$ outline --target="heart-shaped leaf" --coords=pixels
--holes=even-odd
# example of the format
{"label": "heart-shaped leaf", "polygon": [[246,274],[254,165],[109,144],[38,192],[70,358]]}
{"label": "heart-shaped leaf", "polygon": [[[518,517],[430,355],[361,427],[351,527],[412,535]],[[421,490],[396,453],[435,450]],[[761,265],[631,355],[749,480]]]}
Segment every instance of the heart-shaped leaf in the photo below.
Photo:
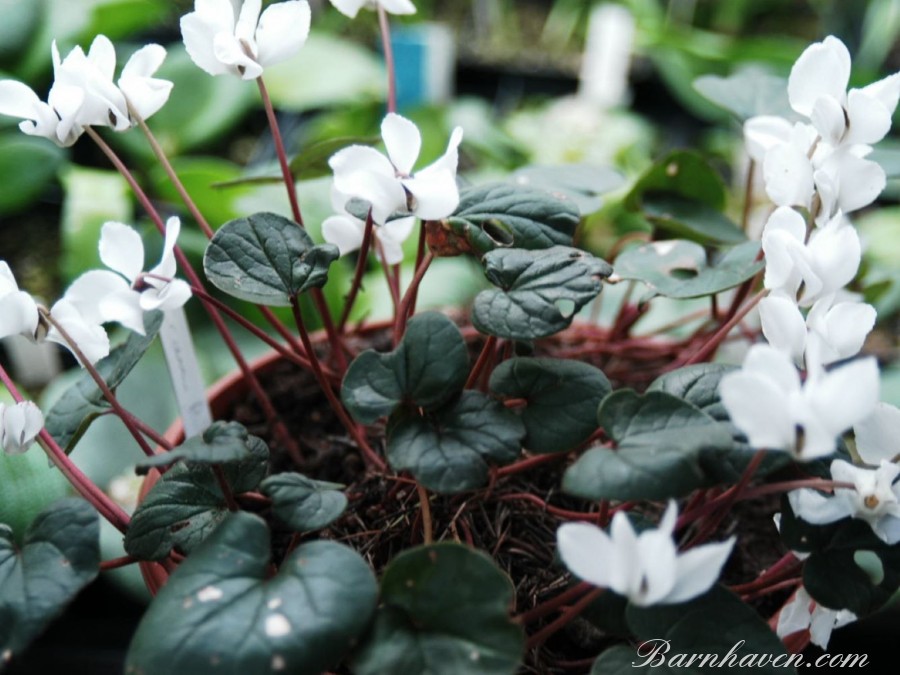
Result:
{"label": "heart-shaped leaf", "polygon": [[501,464],[506,464],[516,459],[520,453],[525,429],[520,419],[500,403],[477,391],[465,391],[457,401],[432,414],[421,416],[415,412],[401,410],[392,417],[388,426],[387,457],[392,467],[397,471],[408,470],[426,487],[440,493],[454,493],[481,487],[488,481],[488,460]]}
{"label": "heart-shaped leaf", "polygon": [[543,190],[506,183],[492,183],[461,190],[459,207],[447,220],[447,225],[456,236],[463,238],[474,253],[479,256],[497,248],[543,249],[558,245],[571,246],[574,233],[579,221],[578,209],[567,199],[558,197]]}
{"label": "heart-shaped leaf", "polygon": [[702,155],[694,151],[676,150],[657,161],[640,176],[624,201],[629,209],[637,210],[646,196],[664,193],[703,203],[720,211],[724,208],[727,194],[726,187],[723,180]]}
{"label": "heart-shaped leaf", "polygon": [[281,565],[275,577],[269,578],[270,549],[268,528],[259,517],[243,512],[233,514],[174,572],[148,610],[137,629],[127,654],[126,673],[190,673],[194,675],[245,675],[249,673],[321,673],[344,657],[371,619],[377,600],[377,585],[370,568],[352,549],[331,541],[314,541],[300,545]]}
{"label": "heart-shaped leaf", "polygon": [[525,447],[533,452],[546,453],[567,451],[588,439],[597,429],[596,413],[600,402],[611,392],[611,385],[602,371],[586,363],[546,358],[514,358],[501,363],[493,372],[490,379],[490,388],[495,394],[512,399],[525,399],[528,405],[521,412],[521,418],[526,428]]}
{"label": "heart-shaped leaf", "polygon": [[219,421],[214,423],[200,435],[188,439],[172,450],[142,461],[137,464],[137,473],[145,473],[149,468],[169,465],[179,461],[187,461],[200,464],[225,464],[251,458],[253,451],[252,446],[261,440],[250,436],[246,428],[237,422],[225,422]]}
{"label": "heart-shaped leaf", "polygon": [[712,244],[738,244],[747,240],[746,234],[725,215],[719,210],[713,208],[699,201],[687,199],[676,195],[660,194],[645,196],[642,203],[644,216],[659,229],[672,236],[685,238],[705,245]]}
{"label": "heart-shaped leaf", "polygon": [[443,543],[409,550],[397,556],[386,569],[381,584],[381,602],[373,626],[355,654],[352,663],[354,675],[381,675],[389,673],[429,673],[433,675],[458,675],[462,673],[477,673],[481,675],[512,675],[518,671],[524,649],[524,637],[521,627],[510,621],[509,612],[515,595],[510,581],[485,554],[457,544]]}
{"label": "heart-shaped leaf", "polygon": [[653,242],[628,249],[616,259],[616,275],[622,279],[643,281],[653,292],[667,297],[679,299],[707,296],[735,287],[757,274],[765,265],[764,261],[758,259],[759,242],[746,242],[729,250],[718,260],[709,265],[705,249],[697,243],[681,240],[669,240]]}
{"label": "heart-shaped leaf", "polygon": [[695,79],[693,83],[694,89],[714,103],[733,113],[741,120],[760,115],[775,115],[790,118],[794,118],[795,114],[790,107],[785,78],[770,74],[759,68],[748,68],[729,76],[705,75]]}
{"label": "heart-shaped leaf", "polygon": [[[45,416],[45,425],[48,431],[66,452],[71,451],[94,419],[108,411],[111,407],[89,373],[83,371],[78,379],[60,396]],[[132,332],[124,343],[112,349],[109,355],[99,361],[95,366],[110,388],[114,391],[135,366],[152,343],[160,329],[163,317],[162,311],[145,313],[145,336]]]}
{"label": "heart-shaped leaf", "polygon": [[260,485],[260,491],[272,499],[272,510],[280,522],[299,532],[313,531],[326,527],[340,517],[346,509],[348,501],[346,495],[340,491],[344,486],[338,484],[313,480],[296,473],[282,473],[266,478]]}
{"label": "heart-shaped leaf", "polygon": [[[228,514],[228,508],[220,486],[210,466],[199,464],[180,464],[167,471],[158,481],[135,511],[124,541],[125,550],[131,555],[142,560],[157,560],[165,558],[174,546],[188,554],[208,537]],[[254,490],[267,473],[268,449],[263,440],[250,435],[246,447],[250,452],[249,458],[222,465],[222,472],[232,491],[238,493]]]}
{"label": "heart-shaped leaf", "polygon": [[663,392],[651,392],[642,396],[630,390],[621,390],[611,394],[603,401],[598,412],[599,424],[616,443],[616,449],[596,448],[588,451],[566,470],[563,481],[563,489],[573,495],[594,500],[605,499],[629,500],[634,499],[663,499],[679,497],[707,483],[708,479],[700,465],[700,455],[705,450],[731,447],[733,441],[726,428],[693,405]]}
{"label": "heart-shaped leaf", "polygon": [[416,316],[409,321],[405,335],[393,353],[381,354],[371,350],[362,353],[352,363],[345,376],[342,387],[342,398],[345,405],[356,420],[369,425],[381,417],[389,415],[400,405],[404,403],[431,410],[438,407],[457,394],[464,387],[468,372],[468,352],[458,327],[447,316],[434,312],[427,312]]}
{"label": "heart-shaped leaf", "polygon": [[204,269],[207,277],[213,285],[232,296],[258,304],[276,306],[289,306],[291,298],[313,287],[321,287],[327,282],[328,268],[339,256],[338,248],[330,244],[315,245],[305,230],[292,221],[273,213],[260,213],[230,221],[218,230],[209,244],[204,255]]}
{"label": "heart-shaped leaf", "polygon": [[25,649],[85,586],[94,579],[99,571],[99,517],[91,505],[81,499],[68,499],[57,502],[41,513],[27,529],[21,550],[17,548],[11,529],[0,524],[0,655],[0,668]]}
{"label": "heart-shaped leaf", "polygon": [[606,262],[580,250],[557,246],[541,251],[529,251],[518,249],[495,250],[484,256],[483,262],[488,279],[499,288],[482,291],[475,299],[472,316],[473,323],[481,332],[503,338],[519,340],[528,340],[549,336],[570,326],[575,314],[602,291],[602,281],[612,273],[612,268]]}
{"label": "heart-shaped leaf", "polygon": [[594,213],[602,206],[603,202],[601,195],[617,189],[624,183],[623,175],[607,167],[581,163],[549,166],[539,165],[527,166],[517,170],[510,176],[510,182],[522,186],[528,186],[546,191],[572,201],[582,215]]}

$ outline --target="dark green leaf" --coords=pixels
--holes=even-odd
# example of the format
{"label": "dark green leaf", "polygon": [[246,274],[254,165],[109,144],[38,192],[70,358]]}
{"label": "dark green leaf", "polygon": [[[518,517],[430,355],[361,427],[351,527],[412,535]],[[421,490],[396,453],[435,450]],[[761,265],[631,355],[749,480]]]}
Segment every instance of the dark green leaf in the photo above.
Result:
{"label": "dark green leaf", "polygon": [[[637,657],[635,648],[625,645],[616,645],[603,651],[593,664],[589,675],[621,675],[628,672],[644,659]],[[655,669],[651,668],[640,672],[652,675],[659,675]]]}
{"label": "dark green leaf", "polygon": [[167,466],[179,461],[185,461],[204,464],[224,464],[248,459],[251,455],[253,444],[260,442],[258,438],[250,436],[244,426],[236,422],[215,422],[200,435],[190,438],[172,450],[142,461],[137,464],[137,471],[140,475],[153,467]]}
{"label": "dark green leaf", "polygon": [[604,204],[601,195],[619,188],[625,182],[621,174],[609,168],[581,163],[550,166],[534,165],[520,168],[511,175],[510,181],[517,185],[528,186],[544,190],[572,201],[582,214],[586,215],[596,211]]}
{"label": "dark green leaf", "polygon": [[12,531],[6,525],[0,525],[0,655],[0,671],[8,661],[22,652],[87,584],[95,578],[99,570],[99,518],[92,506],[80,499],[67,499],[58,502],[41,513],[27,529],[21,552],[14,542]]}
{"label": "dark green leaf", "polygon": [[204,268],[207,278],[219,289],[237,298],[264,305],[290,306],[290,298],[314,287],[321,287],[327,282],[328,268],[339,256],[338,248],[330,244],[315,245],[305,230],[292,221],[273,213],[260,213],[228,222],[218,230],[208,246],[204,258]]}
{"label": "dark green leaf", "polygon": [[342,400],[355,419],[364,424],[371,424],[380,417],[389,415],[403,403],[434,410],[462,390],[468,374],[468,354],[465,343],[457,326],[447,317],[436,312],[426,312],[416,316],[409,321],[405,335],[395,350],[384,355],[371,350],[362,353],[352,363],[345,376],[342,387]]}
{"label": "dark green leaf", "polygon": [[387,457],[392,467],[397,471],[408,470],[426,487],[439,493],[454,493],[482,487],[488,480],[489,459],[502,465],[515,460],[521,452],[521,441],[525,433],[524,426],[518,417],[498,402],[477,391],[464,391],[459,400],[432,414],[423,417],[415,413],[401,410],[391,418],[388,428]]}
{"label": "dark green leaf", "polygon": [[601,405],[598,414],[599,424],[616,443],[616,449],[596,448],[588,451],[565,472],[562,489],[571,494],[593,500],[606,499],[628,500],[635,499],[662,499],[679,497],[708,482],[700,464],[700,455],[705,450],[731,447],[733,442],[726,428],[693,405],[663,392],[652,392],[641,396],[630,390],[620,390],[608,396]]}
{"label": "dark green leaf", "polygon": [[487,277],[499,290],[484,290],[476,297],[472,315],[473,323],[481,332],[507,339],[526,340],[549,336],[568,327],[579,310],[601,292],[603,280],[612,274],[612,268],[606,262],[580,250],[561,246],[555,246],[541,251],[529,251],[518,249],[496,250],[485,255],[483,261]]}
{"label": "dark green leaf", "polygon": [[668,297],[679,299],[707,296],[735,287],[757,274],[766,264],[757,258],[760,243],[754,241],[746,242],[728,250],[722,258],[712,264],[708,264],[706,251],[698,243],[682,240],[653,242],[628,249],[616,258],[615,273],[621,279],[642,281],[655,293]]}
{"label": "dark green leaf", "polygon": [[785,78],[770,74],[757,68],[749,68],[726,77],[714,75],[704,75],[694,80],[693,85],[698,92],[714,103],[733,113],[742,121],[758,115],[775,115],[789,118],[795,116],[790,106],[787,94],[787,83]]}
{"label": "dark green leaf", "polygon": [[299,532],[314,531],[328,526],[343,514],[347,506],[347,498],[341,490],[344,486],[338,484],[313,480],[296,473],[281,473],[267,478],[260,484],[260,491],[272,499],[272,509],[279,521]]}
{"label": "dark green leaf", "polygon": [[544,249],[557,245],[570,246],[579,220],[578,209],[568,200],[551,194],[543,190],[502,183],[494,183],[461,190],[459,206],[447,222],[453,232],[466,240],[473,251],[479,256],[497,248]]}
{"label": "dark green leaf", "polygon": [[65,159],[65,152],[45,139],[25,136],[17,132],[13,134],[0,134],[0,178],[4,187],[0,192],[0,215],[10,215],[27,208],[47,189]]}
{"label": "dark green leaf", "polygon": [[[70,452],[94,419],[111,408],[89,373],[83,372],[73,385],[68,388],[57,400],[45,417],[45,425],[48,431],[66,452]],[[113,348],[110,354],[98,362],[95,366],[110,388],[115,390],[131,371],[151,345],[161,326],[163,317],[162,312],[145,313],[145,337],[132,332],[123,344]]]}
{"label": "dark green leaf", "polygon": [[656,227],[671,236],[682,237],[705,245],[712,244],[738,244],[747,240],[746,234],[725,215],[720,211],[698,201],[686,199],[677,195],[660,194],[644,196],[643,204],[643,213]]}
{"label": "dark green leaf", "polygon": [[[647,672],[659,675],[682,673],[693,675],[742,672],[752,667],[752,672],[774,675],[795,672],[793,668],[785,667],[788,655],[783,644],[760,616],[748,605],[718,584],[704,595],[685,603],[644,607],[629,605],[626,613],[627,621],[639,639],[653,641],[642,646],[643,659],[636,653],[632,659],[635,667],[650,668]],[[703,666],[702,655],[716,655],[715,663],[709,657]],[[756,658],[753,662],[743,661],[752,655]],[[779,666],[771,663],[779,656]],[[764,664],[760,662],[760,657],[767,657]]]}
{"label": "dark green leaf", "polygon": [[[210,467],[205,465],[181,464],[171,469],[161,477],[135,511],[124,541],[125,551],[141,560],[158,560],[166,557],[174,546],[188,554],[208,537],[229,513],[219,484]],[[238,493],[254,490],[267,473],[268,449],[261,439],[251,436],[247,446],[251,453],[249,458],[222,466],[222,471],[232,491]]]}
{"label": "dark green leaf", "polygon": [[510,620],[509,613],[514,597],[513,588],[509,580],[485,554],[457,544],[444,543],[406,551],[395,558],[386,569],[381,585],[381,605],[376,614],[375,623],[353,658],[353,672],[357,675],[413,674],[452,675],[475,673],[482,675],[512,675],[518,671],[524,648],[524,636],[521,628]]}
{"label": "dark green leaf", "polygon": [[490,388],[495,394],[512,399],[526,399],[527,406],[520,415],[527,431],[524,446],[531,451],[545,453],[567,451],[588,439],[597,429],[596,411],[600,403],[611,390],[611,385],[602,371],[586,363],[546,358],[516,358],[505,361],[496,368],[490,377]]}
{"label": "dark green leaf", "polygon": [[242,675],[253,673],[321,673],[343,658],[369,623],[377,601],[377,584],[371,571],[359,555],[346,546],[328,540],[302,544],[284,561],[275,577],[269,578],[269,533],[264,521],[253,515],[243,512],[232,514],[198,550],[179,566],[155,599],[139,625],[128,652],[125,672],[132,675],[162,673]]}
{"label": "dark green leaf", "polygon": [[720,176],[698,152],[679,150],[672,152],[656,162],[642,174],[624,201],[629,209],[637,210],[647,196],[664,193],[703,203],[720,212],[724,207],[726,199],[726,187]]}

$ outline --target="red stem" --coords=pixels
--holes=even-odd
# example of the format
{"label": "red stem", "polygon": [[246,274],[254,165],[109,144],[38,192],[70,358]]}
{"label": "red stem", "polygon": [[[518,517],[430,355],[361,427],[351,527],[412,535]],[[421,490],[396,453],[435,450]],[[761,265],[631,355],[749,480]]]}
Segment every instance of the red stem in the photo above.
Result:
{"label": "red stem", "polygon": [[500,468],[496,472],[497,478],[507,476],[526,471],[534,467],[559,460],[565,457],[565,453],[552,453],[554,454],[537,455]]}
{"label": "red stem", "polygon": [[509,493],[497,497],[497,501],[521,501],[530,503],[547,512],[562,518],[569,520],[573,520],[586,522],[599,523],[601,514],[597,513],[586,513],[568,510],[552,506],[539,497],[530,493]]}
{"label": "red stem", "polygon": [[473,388],[477,383],[482,371],[485,367],[488,361],[492,356],[497,339],[495,336],[488,336],[482,348],[482,350],[466,382],[465,387],[467,389]]}
{"label": "red stem", "polygon": [[592,585],[586,582],[580,582],[548,600],[536,605],[531,609],[514,618],[517,623],[525,625],[545,616],[551,613],[587,592],[592,588]]}
{"label": "red stem", "polygon": [[576,603],[566,609],[558,619],[546,626],[528,639],[526,646],[526,652],[539,646],[551,636],[557,632],[573,620],[597,598],[606,590],[603,588],[596,588],[588,593]]}
{"label": "red stem", "polygon": [[392,45],[390,34],[390,28],[387,13],[379,2],[377,8],[386,68],[388,77],[388,92],[387,109],[388,113],[396,113],[397,107],[396,71]]}
{"label": "red stem", "polygon": [[340,319],[338,323],[338,331],[343,334],[347,322],[361,286],[364,275],[373,236],[374,224],[372,216],[372,210],[369,209],[365,222],[363,240],[360,248],[353,280],[348,294],[346,298],[345,305]]}
{"label": "red stem", "polygon": [[139,560],[131,556],[124,556],[100,562],[100,571],[107,571],[124,567],[139,562]]}
{"label": "red stem", "polygon": [[405,332],[407,321],[410,313],[410,309],[415,298],[418,289],[428,269],[434,258],[433,254],[429,251],[416,269],[415,275],[408,288],[398,308],[394,330],[394,345],[397,345]]}

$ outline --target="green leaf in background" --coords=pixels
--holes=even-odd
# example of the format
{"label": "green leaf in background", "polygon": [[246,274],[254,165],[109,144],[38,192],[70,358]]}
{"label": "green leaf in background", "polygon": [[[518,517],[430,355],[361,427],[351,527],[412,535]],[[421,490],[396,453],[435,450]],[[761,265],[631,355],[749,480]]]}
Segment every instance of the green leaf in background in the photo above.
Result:
{"label": "green leaf in background", "polygon": [[[631,672],[628,669],[634,668],[634,663],[643,660],[636,657],[636,652],[635,648],[625,645],[616,645],[612,647],[605,649],[593,664],[589,675],[620,675],[626,672]],[[652,675],[658,675],[658,671],[652,667],[642,672]]]}
{"label": "green leaf in background", "polygon": [[[166,472],[156,483],[135,511],[124,541],[125,551],[141,560],[159,560],[165,558],[174,546],[185,553],[190,553],[208,537],[229,513],[221,488],[211,468],[206,465],[180,464]],[[222,473],[234,494],[255,490],[268,471],[268,448],[262,440],[250,435],[248,445],[251,455],[248,459],[222,465]]]}
{"label": "green leaf in background", "polygon": [[548,358],[514,358],[501,363],[493,372],[490,379],[490,388],[493,393],[511,399],[526,399],[527,405],[520,413],[527,432],[523,445],[530,451],[541,453],[560,452],[570,450],[588,439],[597,429],[597,410],[600,403],[611,392],[611,385],[602,371],[586,363]]}
{"label": "green leaf in background", "polygon": [[703,244],[738,244],[747,240],[745,233],[720,211],[698,201],[686,199],[676,195],[659,194],[645,196],[643,203],[643,214],[657,229],[677,237],[682,237]]}
{"label": "green leaf in background", "polygon": [[579,221],[578,211],[572,201],[540,189],[505,183],[492,183],[463,189],[460,195],[460,203],[453,215],[448,218],[445,225],[457,236],[463,238],[474,253],[479,256],[497,248],[546,249],[555,246],[571,246],[574,233]]}
{"label": "green leaf in background", "polygon": [[603,282],[613,271],[608,263],[581,250],[560,246],[543,250],[499,249],[484,255],[483,262],[488,280],[500,289],[483,290],[475,299],[472,315],[473,324],[481,332],[503,338],[519,340],[528,340],[549,336],[569,326],[577,312],[601,292]]}
{"label": "green leaf in background", "polygon": [[764,268],[764,260],[757,260],[760,247],[759,242],[749,241],[729,249],[718,260],[708,263],[706,250],[697,243],[683,240],[655,241],[630,248],[619,255],[614,263],[617,277],[626,280],[636,280],[644,282],[654,293],[676,299],[682,299],[707,296],[735,287],[752,277]]}
{"label": "green leaf in background", "polygon": [[607,499],[627,500],[638,499],[665,499],[679,497],[707,483],[708,479],[700,465],[700,454],[706,450],[731,448],[733,441],[726,427],[689,403],[664,392],[651,392],[642,396],[631,390],[620,390],[611,394],[603,401],[598,412],[598,423],[616,443],[616,449],[594,448],[582,455],[564,474],[563,489],[570,494],[592,500]]}
{"label": "green leaf in background", "polygon": [[402,552],[388,566],[381,581],[381,605],[376,612],[374,624],[353,656],[352,669],[355,675],[382,675],[388,673],[429,673],[433,675],[458,675],[462,673],[477,673],[481,675],[512,675],[518,671],[524,649],[524,636],[521,627],[512,622],[509,616],[514,597],[514,590],[509,580],[484,553],[454,543],[441,543]]}
{"label": "green leaf in background", "polygon": [[[295,180],[307,180],[332,175],[332,170],[328,162],[331,157],[339,151],[352,145],[372,146],[380,142],[380,136],[351,136],[334,138],[324,139],[302,148],[290,162],[290,168]],[[277,180],[282,181],[280,175]]]}
{"label": "green leaf in background", "polygon": [[329,266],[340,256],[337,247],[330,244],[315,245],[308,233],[293,221],[272,213],[259,213],[228,222],[219,229],[211,240],[204,256],[204,271],[210,282],[221,290],[237,298],[264,305],[289,306],[291,298],[311,288],[323,286],[327,281]]}
{"label": "green leaf in background", "polygon": [[459,328],[447,317],[436,312],[427,312],[415,316],[409,321],[405,335],[394,351],[384,354],[369,350],[359,355],[350,366],[344,378],[341,394],[344,404],[356,420],[364,424],[371,424],[381,417],[388,416],[400,405],[405,403],[430,410],[440,406],[462,390],[468,375],[468,352]]}
{"label": "green leaf in background", "polygon": [[637,210],[646,196],[662,193],[673,194],[689,200],[698,201],[720,211],[725,208],[726,196],[726,187],[722,179],[701,154],[693,151],[679,150],[670,153],[656,162],[640,176],[625,199],[626,206],[633,210]]}
{"label": "green leaf in background", "polygon": [[610,168],[583,163],[550,166],[544,165],[527,166],[514,171],[509,180],[516,185],[540,189],[570,201],[575,204],[582,216],[597,212],[604,202],[602,195],[620,188],[624,182],[622,175]]}
{"label": "green leaf in background", "polygon": [[525,429],[519,418],[500,403],[479,392],[470,390],[464,392],[458,401],[424,417],[402,410],[393,416],[388,424],[387,457],[391,467],[398,471],[409,470],[425,487],[440,493],[455,493],[477,488],[487,484],[489,461],[501,465],[510,463],[519,456]]}
{"label": "green leaf in background", "polygon": [[694,80],[693,88],[709,100],[732,113],[741,121],[759,115],[775,115],[791,119],[796,116],[790,106],[787,94],[787,82],[785,78],[774,75],[756,67],[749,67],[724,78],[717,75],[704,75]]}
{"label": "green leaf in background", "polygon": [[[67,453],[71,451],[94,419],[108,411],[111,407],[89,373],[83,371],[78,380],[59,397],[45,416],[45,426],[47,430]],[[153,342],[162,324],[163,316],[162,312],[145,313],[145,336],[131,332],[124,343],[112,349],[109,355],[98,362],[95,367],[111,389],[115,390],[138,363]]]}
{"label": "green leaf in background", "polygon": [[49,464],[45,453],[37,450],[17,455],[9,455],[4,452],[0,454],[0,522],[10,527],[18,541],[24,533],[27,527],[41,511],[57,500],[71,493],[71,486],[61,472],[54,466]]}
{"label": "green leaf in background", "polygon": [[23,547],[19,549],[8,526],[0,524],[0,651],[4,664],[21,653],[99,572],[99,516],[91,505],[80,499],[67,499],[58,502],[41,513],[30,525],[25,533]]}
{"label": "green leaf in background", "polygon": [[339,518],[345,512],[348,502],[346,495],[341,490],[345,487],[339,484],[313,480],[297,473],[282,473],[266,478],[260,485],[260,491],[272,499],[272,510],[279,521],[297,532],[308,532],[324,528]]}
{"label": "green leaf in background", "polygon": [[0,193],[0,216],[10,215],[21,211],[32,205],[43,193],[56,176],[66,157],[66,152],[45,139],[32,137],[16,132],[12,134],[0,134],[0,182],[4,186]]}
{"label": "green leaf in background", "polygon": [[246,675],[252,673],[320,673],[333,666],[348,652],[369,623],[377,602],[377,583],[367,564],[351,548],[331,541],[314,541],[300,545],[281,565],[277,575],[270,577],[270,534],[264,522],[256,516],[241,511],[230,516],[200,548],[177,568],[145,614],[132,640],[126,660],[126,673],[190,673],[194,675]]}
{"label": "green leaf in background", "polygon": [[[42,3],[34,0],[4,0],[0,5],[2,10],[3,20],[0,24],[0,63],[4,64],[18,56],[27,48],[34,30],[36,29],[41,15]],[[45,140],[43,142],[52,145]]]}
{"label": "green leaf in background", "polygon": [[244,426],[236,422],[216,421],[200,435],[188,439],[170,451],[159,454],[139,462],[136,469],[139,474],[146,473],[149,468],[167,466],[179,461],[184,461],[201,464],[224,464],[242,461],[251,457],[254,445],[264,442],[258,438],[250,435]]}
{"label": "green leaf in background", "polygon": [[[741,658],[751,654],[759,656],[781,657],[780,666],[770,660],[762,665],[758,659],[752,665],[752,672],[774,675],[797,671],[793,668],[786,668],[788,653],[780,640],[753,608],[720,585],[716,585],[706,594],[685,603],[639,607],[630,604],[626,611],[628,624],[640,640],[668,641],[669,649],[666,661],[672,660],[672,665],[662,665],[640,670],[655,675],[672,675],[679,673],[698,675],[727,672],[743,672],[751,667],[742,668],[738,665]],[[699,660],[688,664],[687,658],[694,655],[714,654],[720,657],[715,663],[708,661],[704,664]],[[725,656],[738,644],[735,659],[726,661]],[[676,667],[674,660],[676,654],[689,655]],[[637,665],[647,662],[632,653],[632,661]]]}

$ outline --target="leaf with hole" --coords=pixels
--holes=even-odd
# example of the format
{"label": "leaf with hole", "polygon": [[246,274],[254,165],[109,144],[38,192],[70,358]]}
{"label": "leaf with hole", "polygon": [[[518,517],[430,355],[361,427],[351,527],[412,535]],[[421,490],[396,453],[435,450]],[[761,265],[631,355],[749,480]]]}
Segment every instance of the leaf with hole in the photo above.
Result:
{"label": "leaf with hole", "polygon": [[[124,541],[125,550],[130,555],[143,560],[161,560],[175,547],[188,554],[207,538],[229,513],[226,501],[212,467],[202,464],[179,464],[167,471],[156,483],[135,511]],[[268,448],[262,440],[250,435],[246,446],[250,454],[246,459],[222,465],[222,472],[232,492],[236,494],[256,489],[268,470]]]}
{"label": "leaf with hole", "polygon": [[99,518],[93,507],[81,499],[65,499],[45,509],[30,525],[26,531],[21,549],[15,543],[12,531],[5,525],[0,525],[0,670],[11,659],[21,653],[99,572]]}
{"label": "leaf with hole", "polygon": [[241,512],[230,515],[205,543],[177,568],[147,611],[137,629],[127,653],[125,672],[132,675],[143,673],[189,673],[193,675],[244,675],[248,673],[320,673],[336,665],[348,652],[369,623],[377,602],[377,583],[367,564],[350,547],[330,541],[313,541],[299,545],[284,561],[273,577],[270,571],[270,534],[264,522],[255,515]]}
{"label": "leaf with hole", "polygon": [[489,281],[499,288],[482,291],[475,299],[472,315],[473,324],[481,332],[506,339],[527,340],[549,336],[568,327],[579,310],[601,292],[604,279],[612,274],[612,269],[608,263],[581,250],[560,246],[555,246],[541,251],[529,251],[518,249],[499,249],[485,255],[482,261]]}
{"label": "leaf with hole", "polygon": [[439,407],[463,389],[468,373],[468,354],[465,343],[457,326],[447,317],[436,312],[426,312],[413,317],[408,323],[406,333],[394,351],[384,354],[369,350],[359,355],[349,367],[342,385],[342,398],[345,405],[356,420],[365,424],[371,424],[381,417],[390,415],[398,406],[406,404],[431,410]]}
{"label": "leaf with hole", "polygon": [[490,462],[507,465],[519,456],[525,429],[520,419],[500,403],[477,391],[465,391],[458,400],[433,413],[423,416],[411,411],[399,410],[389,421],[387,433],[387,458],[392,468],[398,471],[409,470],[425,487],[440,493],[456,493],[481,487],[487,483]]}
{"label": "leaf with hole", "polygon": [[685,199],[701,202],[714,209],[721,211],[725,207],[727,191],[723,180],[702,155],[694,151],[676,150],[657,161],[640,176],[625,199],[626,206],[631,210],[638,210],[645,199],[650,196],[675,195]]}
{"label": "leaf with hole", "polygon": [[[111,407],[89,373],[83,371],[77,380],[59,397],[45,416],[45,427],[61,447],[70,453],[93,420],[109,411]],[[153,342],[162,324],[163,312],[145,313],[145,336],[131,332],[124,343],[112,349],[109,355],[98,362],[95,367],[113,392],[132,370]]]}
{"label": "leaf with hole", "polygon": [[346,495],[341,491],[345,486],[338,484],[314,480],[300,474],[291,472],[273,475],[267,478],[260,484],[260,491],[272,500],[272,510],[279,521],[297,532],[305,532],[317,530],[326,527],[339,518],[345,511],[348,503]]}
{"label": "leaf with hole", "polygon": [[617,445],[614,449],[600,447],[589,450],[565,471],[562,489],[570,494],[592,500],[609,499],[623,500],[677,498],[708,484],[709,480],[702,468],[700,458],[704,451],[732,447],[733,440],[725,427],[692,404],[662,392],[650,392],[642,396],[631,390],[619,390],[605,398],[598,412],[599,424]]}
{"label": "leaf with hole", "polygon": [[441,543],[405,551],[389,563],[381,582],[381,604],[376,613],[374,624],[352,658],[352,669],[355,675],[382,675],[388,673],[429,673],[433,675],[458,675],[462,673],[477,673],[481,675],[511,675],[518,672],[524,650],[523,630],[508,615],[514,599],[514,589],[508,578],[485,553],[455,543]]}
{"label": "leaf with hole", "polygon": [[521,411],[521,418],[526,428],[525,447],[533,452],[550,453],[570,450],[588,439],[597,429],[597,409],[600,403],[611,391],[611,385],[602,371],[586,363],[548,358],[515,358],[502,362],[493,372],[490,379],[490,388],[493,393],[509,399],[525,399],[527,404]]}
{"label": "leaf with hole", "polygon": [[324,286],[328,277],[328,268],[339,256],[338,248],[330,244],[315,245],[306,231],[293,221],[273,213],[260,213],[230,221],[217,231],[207,247],[204,257],[204,270],[209,281],[219,289],[235,297],[258,304],[273,306],[290,306],[290,299],[311,288]]}
{"label": "leaf with hole", "polygon": [[644,282],[654,293],[676,299],[701,297],[714,294],[733,288],[750,279],[764,268],[765,262],[757,259],[760,247],[758,242],[749,241],[732,248],[710,264],[705,249],[697,243],[683,240],[670,240],[653,242],[628,249],[617,257],[615,267],[617,277],[626,280],[636,280]]}

